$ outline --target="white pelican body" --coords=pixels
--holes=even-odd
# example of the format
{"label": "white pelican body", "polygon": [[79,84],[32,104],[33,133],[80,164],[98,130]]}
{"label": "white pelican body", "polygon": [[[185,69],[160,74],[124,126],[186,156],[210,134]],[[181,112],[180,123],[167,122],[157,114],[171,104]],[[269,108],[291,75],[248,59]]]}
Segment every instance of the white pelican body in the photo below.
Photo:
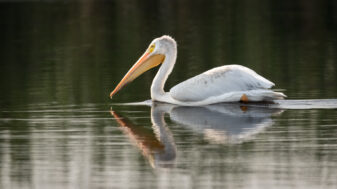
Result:
{"label": "white pelican body", "polygon": [[246,67],[238,65],[228,65],[214,68],[180,83],[172,88],[169,92],[164,92],[164,85],[175,64],[177,55],[177,46],[175,40],[168,36],[163,36],[153,40],[149,47],[143,55],[128,72],[114,90],[110,93],[110,98],[124,86],[146,71],[160,64],[162,64],[153,81],[151,87],[151,97],[153,101],[157,101],[180,105],[191,106],[198,106],[226,102],[237,102],[242,101],[246,102],[271,101],[278,99],[283,99],[285,95],[279,92],[275,92],[269,89],[275,84],[270,81],[262,77],[252,70]]}

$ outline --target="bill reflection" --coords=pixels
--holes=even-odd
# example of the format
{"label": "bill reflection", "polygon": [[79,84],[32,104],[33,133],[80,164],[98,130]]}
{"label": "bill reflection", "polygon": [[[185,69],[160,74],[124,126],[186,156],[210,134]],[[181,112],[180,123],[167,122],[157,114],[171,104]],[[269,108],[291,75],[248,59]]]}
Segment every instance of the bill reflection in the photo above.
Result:
{"label": "bill reflection", "polygon": [[120,127],[124,133],[141,151],[144,157],[148,160],[150,164],[153,168],[160,167],[170,167],[174,166],[176,155],[176,148],[171,131],[168,128],[166,123],[164,119],[164,112],[159,109],[151,108],[151,119],[153,132],[150,134],[146,128],[133,123],[125,117],[123,117],[118,113],[111,110],[110,113],[116,120]]}
{"label": "bill reflection", "polygon": [[173,136],[164,118],[165,114],[169,115],[170,119],[180,127],[183,127],[193,132],[194,134],[202,136],[204,140],[210,143],[231,144],[237,144],[249,140],[253,140],[255,135],[261,132],[267,127],[274,125],[271,116],[280,114],[284,111],[276,108],[260,107],[250,105],[234,104],[221,104],[198,107],[186,107],[163,103],[151,103],[151,120],[153,132],[149,133],[147,128],[133,123],[125,117],[116,112],[111,110],[111,114],[116,120],[120,127],[128,138],[140,149],[143,155],[150,163],[152,167],[173,167],[175,163],[177,151]]}

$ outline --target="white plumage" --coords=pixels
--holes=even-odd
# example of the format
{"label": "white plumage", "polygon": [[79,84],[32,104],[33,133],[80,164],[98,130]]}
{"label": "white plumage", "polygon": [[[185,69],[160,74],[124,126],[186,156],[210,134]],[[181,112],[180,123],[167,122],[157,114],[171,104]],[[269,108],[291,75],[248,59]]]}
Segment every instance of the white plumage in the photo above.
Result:
{"label": "white plumage", "polygon": [[201,101],[206,99],[210,97],[219,96],[226,93],[235,92],[241,92],[245,91],[269,89],[275,84],[259,75],[251,69],[238,65],[228,65],[215,68],[193,77],[173,87],[170,91],[171,96],[175,99],[181,101],[193,102],[194,101]]}
{"label": "white plumage", "polygon": [[110,95],[111,97],[122,88],[122,87],[142,73],[149,69],[162,63],[162,64],[152,83],[151,90],[151,96],[152,100],[181,105],[191,106],[195,106],[219,103],[224,102],[235,102],[240,101],[244,97],[245,101],[272,101],[278,99],[283,99],[285,95],[279,92],[275,92],[270,89],[275,84],[261,76],[252,70],[246,67],[238,65],[230,65],[214,68],[180,83],[172,88],[168,93],[163,90],[165,83],[175,64],[177,55],[177,48],[175,40],[168,36],[163,36],[152,41],[149,48],[144,54],[128,72]]}

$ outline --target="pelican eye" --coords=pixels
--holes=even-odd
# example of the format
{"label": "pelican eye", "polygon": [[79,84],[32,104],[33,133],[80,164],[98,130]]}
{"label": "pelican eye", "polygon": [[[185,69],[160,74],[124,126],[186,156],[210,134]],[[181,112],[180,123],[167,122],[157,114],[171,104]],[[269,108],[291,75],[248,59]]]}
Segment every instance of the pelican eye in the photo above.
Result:
{"label": "pelican eye", "polygon": [[155,44],[152,44],[149,48],[149,52],[152,53],[153,52],[155,48]]}

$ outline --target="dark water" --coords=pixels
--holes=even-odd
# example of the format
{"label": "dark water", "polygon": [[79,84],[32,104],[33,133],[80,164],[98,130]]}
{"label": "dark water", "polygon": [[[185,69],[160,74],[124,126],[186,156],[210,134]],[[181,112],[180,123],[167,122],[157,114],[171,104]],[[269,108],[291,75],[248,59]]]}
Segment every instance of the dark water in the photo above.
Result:
{"label": "dark water", "polygon": [[249,67],[276,83],[276,88],[284,90],[289,99],[337,99],[337,1],[186,1],[86,1],[0,1],[0,188],[206,188],[337,188],[337,117],[336,100],[315,101],[316,106],[309,106],[311,101],[289,101],[284,104],[288,109],[257,105],[226,104],[203,107],[180,107],[162,104],[151,106],[119,105],[115,103],[142,101],[150,98],[149,87],[157,69],[147,73],[119,92],[112,101],[108,97],[112,89],[143,52],[153,38],[166,34],[173,36],[178,42],[178,57],[176,66],[166,85],[167,89],[188,78],[211,68],[225,64],[239,64]]}

